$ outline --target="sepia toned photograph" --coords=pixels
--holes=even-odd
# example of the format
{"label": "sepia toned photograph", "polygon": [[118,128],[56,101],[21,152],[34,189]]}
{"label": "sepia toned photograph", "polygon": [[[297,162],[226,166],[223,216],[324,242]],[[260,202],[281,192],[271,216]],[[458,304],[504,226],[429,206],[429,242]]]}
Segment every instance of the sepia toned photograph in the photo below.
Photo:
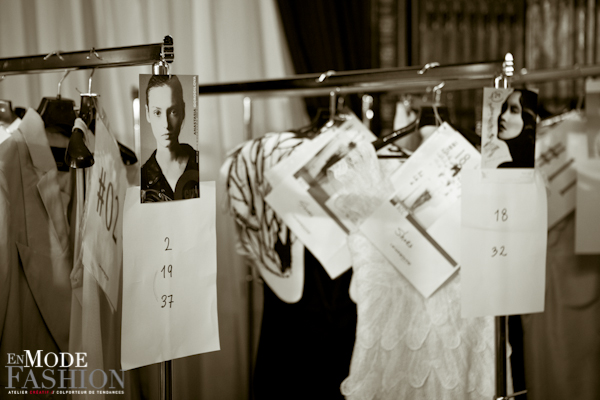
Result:
{"label": "sepia toned photograph", "polygon": [[197,123],[196,76],[184,75],[140,75],[140,132],[143,163],[141,167],[141,203],[180,200],[199,197],[199,163]]}

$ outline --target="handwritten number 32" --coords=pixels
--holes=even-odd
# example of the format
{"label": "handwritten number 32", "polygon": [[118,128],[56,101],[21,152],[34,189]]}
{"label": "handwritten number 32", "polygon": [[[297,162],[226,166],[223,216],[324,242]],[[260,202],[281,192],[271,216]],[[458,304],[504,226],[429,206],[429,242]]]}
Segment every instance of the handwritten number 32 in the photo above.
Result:
{"label": "handwritten number 32", "polygon": [[507,253],[505,253],[505,246],[500,246],[499,248],[493,247],[492,250],[492,256],[490,257],[501,256],[507,256]]}

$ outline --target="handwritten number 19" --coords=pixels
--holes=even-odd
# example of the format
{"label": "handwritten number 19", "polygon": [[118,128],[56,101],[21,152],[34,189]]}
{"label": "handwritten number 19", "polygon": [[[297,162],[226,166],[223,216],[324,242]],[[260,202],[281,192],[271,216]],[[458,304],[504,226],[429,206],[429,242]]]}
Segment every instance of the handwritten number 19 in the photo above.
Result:
{"label": "handwritten number 19", "polygon": [[499,210],[499,209],[495,211],[496,219],[497,222],[502,221],[502,222],[507,221],[508,217],[507,210],[506,208],[501,209],[503,210]]}
{"label": "handwritten number 19", "polygon": [[170,277],[172,277],[172,265],[168,265],[168,268],[165,264],[161,270],[162,273],[163,271],[163,278],[166,278],[166,273],[169,273]]}

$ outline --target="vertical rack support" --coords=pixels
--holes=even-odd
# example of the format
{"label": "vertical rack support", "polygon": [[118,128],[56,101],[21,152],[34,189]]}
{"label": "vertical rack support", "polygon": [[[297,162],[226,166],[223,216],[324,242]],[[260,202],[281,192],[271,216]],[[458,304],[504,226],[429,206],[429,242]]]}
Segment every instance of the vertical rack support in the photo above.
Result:
{"label": "vertical rack support", "polygon": [[[496,393],[495,400],[504,400],[514,397],[514,394],[508,397],[507,390],[507,373],[506,350],[507,326],[507,316],[497,316],[495,319],[495,340],[496,368]],[[507,89],[509,86],[509,78],[513,76],[514,72],[514,59],[511,53],[507,53],[504,61],[502,65],[502,74],[495,79],[494,83],[494,87]]]}
{"label": "vertical rack support", "polygon": [[[152,71],[153,75],[170,75],[170,67],[169,63],[173,62],[174,54],[173,40],[171,36],[165,36],[164,38],[159,61],[155,62],[152,66]],[[172,384],[173,380],[173,371],[172,360],[169,360],[161,362],[160,381],[160,392],[161,400],[172,400],[173,396]]]}
{"label": "vertical rack support", "polygon": [[[249,389],[248,399],[253,399],[253,377],[254,355],[254,274],[254,270],[252,265],[248,262],[246,279],[247,283],[247,308],[248,328],[247,332],[248,342],[247,364],[248,380],[248,391]],[[243,117],[245,141],[249,141],[253,139],[252,124],[252,98],[247,96],[243,98]]]}

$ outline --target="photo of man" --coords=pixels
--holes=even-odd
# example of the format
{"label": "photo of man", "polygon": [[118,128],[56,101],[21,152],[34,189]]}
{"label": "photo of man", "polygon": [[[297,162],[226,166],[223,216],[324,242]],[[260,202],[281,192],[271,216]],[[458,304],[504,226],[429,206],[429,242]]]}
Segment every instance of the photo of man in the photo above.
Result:
{"label": "photo of man", "polygon": [[168,75],[140,75],[140,131],[143,163],[141,169],[141,199],[142,203],[178,200],[199,197],[199,171],[196,124],[190,121],[196,118],[196,76]]}

